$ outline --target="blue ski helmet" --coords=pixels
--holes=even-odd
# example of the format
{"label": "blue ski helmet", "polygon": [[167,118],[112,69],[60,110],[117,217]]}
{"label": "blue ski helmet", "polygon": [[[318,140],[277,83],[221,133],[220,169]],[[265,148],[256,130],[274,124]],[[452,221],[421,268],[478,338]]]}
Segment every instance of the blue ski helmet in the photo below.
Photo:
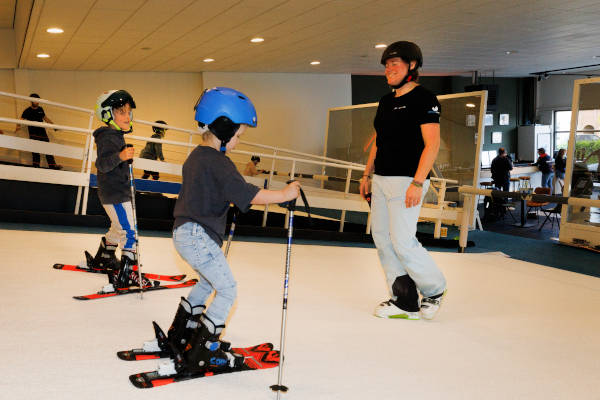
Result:
{"label": "blue ski helmet", "polygon": [[248,97],[239,91],[225,87],[215,87],[210,89],[206,89],[199,98],[194,108],[195,112],[195,119],[201,127],[207,126],[210,131],[222,142],[222,148],[232,138],[238,129],[240,124],[245,124],[251,127],[257,127],[257,116],[254,106]]}

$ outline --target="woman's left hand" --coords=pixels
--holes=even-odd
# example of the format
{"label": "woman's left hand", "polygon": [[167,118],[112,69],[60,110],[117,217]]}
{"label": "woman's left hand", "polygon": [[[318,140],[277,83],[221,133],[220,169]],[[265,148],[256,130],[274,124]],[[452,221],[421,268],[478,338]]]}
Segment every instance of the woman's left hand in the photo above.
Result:
{"label": "woman's left hand", "polygon": [[412,184],[410,184],[406,192],[405,199],[405,204],[407,208],[412,208],[410,207],[416,206],[420,203],[423,189]]}

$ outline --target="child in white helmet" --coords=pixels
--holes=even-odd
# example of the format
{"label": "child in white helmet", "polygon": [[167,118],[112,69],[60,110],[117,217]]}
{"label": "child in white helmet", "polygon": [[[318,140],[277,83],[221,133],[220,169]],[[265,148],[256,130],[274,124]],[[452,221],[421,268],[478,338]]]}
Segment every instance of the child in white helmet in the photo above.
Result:
{"label": "child in white helmet", "polygon": [[[132,131],[132,111],[136,106],[132,97],[126,90],[111,90],[103,93],[98,97],[95,108],[96,116],[107,125],[95,130],[93,134],[97,149],[97,158],[95,164],[97,169],[98,191],[99,198],[111,221],[110,229],[101,240],[101,244],[95,257],[88,256],[88,267],[100,270],[104,269],[108,270],[109,284],[103,288],[103,292],[110,292],[120,288],[132,286],[140,286],[139,277],[135,271],[137,263],[136,235],[134,223],[128,162],[132,161],[134,153],[132,147],[127,147],[123,135]],[[115,251],[120,244],[122,248],[120,263],[116,258]],[[142,278],[144,287],[151,284],[147,279]]]}

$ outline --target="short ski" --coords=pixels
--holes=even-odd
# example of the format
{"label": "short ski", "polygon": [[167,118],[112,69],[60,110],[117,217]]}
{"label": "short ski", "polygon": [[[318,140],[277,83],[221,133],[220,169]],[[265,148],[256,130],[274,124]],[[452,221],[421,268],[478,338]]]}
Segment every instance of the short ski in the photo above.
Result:
{"label": "short ski", "polygon": [[[138,293],[142,290],[138,287],[131,287],[127,288],[118,289],[114,292],[106,292],[108,293],[99,292],[94,294],[78,296],[73,296],[74,299],[81,300],[90,300],[116,296],[129,294],[134,293]],[[197,283],[197,279],[191,279],[180,283],[155,286],[150,286],[143,289],[144,292],[148,292],[152,291],[169,289],[182,288],[192,286]]]}
{"label": "short ski", "polygon": [[[77,265],[58,264],[54,264],[53,268],[61,270],[74,271],[94,273],[100,273],[107,274],[107,269],[98,269],[81,267]],[[143,272],[143,275],[147,278],[151,280],[156,280],[178,282],[183,281],[186,276],[185,274],[179,275],[166,275],[150,273]]]}
{"label": "short ski", "polygon": [[273,368],[279,366],[279,351],[273,349],[272,343],[265,343],[245,348],[233,348],[232,351],[245,357],[244,363],[241,367],[217,371],[206,371],[198,373],[184,374],[186,373],[163,376],[159,375],[157,371],[147,372],[131,375],[129,378],[132,384],[138,388],[148,388],[165,385],[176,382],[222,374],[251,370]]}

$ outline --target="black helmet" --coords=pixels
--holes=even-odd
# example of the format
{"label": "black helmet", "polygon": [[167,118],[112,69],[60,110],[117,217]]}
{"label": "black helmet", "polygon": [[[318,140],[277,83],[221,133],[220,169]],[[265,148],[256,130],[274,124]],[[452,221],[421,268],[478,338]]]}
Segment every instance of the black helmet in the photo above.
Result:
{"label": "black helmet", "polygon": [[261,161],[260,157],[255,155],[254,154],[251,158],[251,161],[256,161],[257,163]]}
{"label": "black helmet", "polygon": [[381,58],[381,64],[384,65],[389,58],[398,57],[402,58],[405,62],[410,64],[411,61],[416,61],[416,69],[422,67],[423,63],[423,58],[421,50],[418,45],[412,42],[404,41],[398,41],[389,45],[384,51]]}
{"label": "black helmet", "polygon": [[36,98],[40,98],[39,94],[35,93],[32,93],[28,96],[31,97]]}
{"label": "black helmet", "polygon": [[[167,129],[163,128],[154,126],[152,128],[155,133],[160,133],[164,134],[166,130]],[[167,122],[166,122],[162,120],[156,120],[155,123],[164,124],[164,125],[168,125]]]}

